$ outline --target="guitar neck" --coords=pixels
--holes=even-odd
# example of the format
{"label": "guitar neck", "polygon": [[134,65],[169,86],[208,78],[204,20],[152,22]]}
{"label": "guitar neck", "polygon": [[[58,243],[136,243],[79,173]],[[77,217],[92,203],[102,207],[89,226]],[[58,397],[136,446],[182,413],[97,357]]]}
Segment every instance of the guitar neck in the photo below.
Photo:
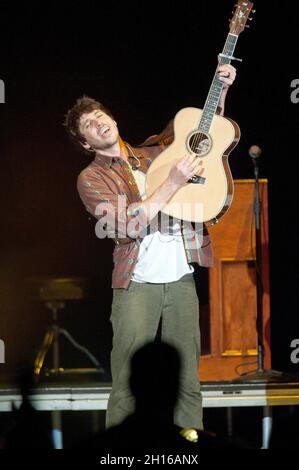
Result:
{"label": "guitar neck", "polygon": [[202,115],[198,128],[198,130],[207,133],[209,132],[212,121],[217,109],[223,87],[223,83],[218,79],[217,74],[218,66],[224,64],[229,64],[231,61],[230,57],[233,55],[236,45],[238,39],[237,35],[229,33],[226,40],[222,53],[223,56],[221,56],[207,97],[204,107]]}

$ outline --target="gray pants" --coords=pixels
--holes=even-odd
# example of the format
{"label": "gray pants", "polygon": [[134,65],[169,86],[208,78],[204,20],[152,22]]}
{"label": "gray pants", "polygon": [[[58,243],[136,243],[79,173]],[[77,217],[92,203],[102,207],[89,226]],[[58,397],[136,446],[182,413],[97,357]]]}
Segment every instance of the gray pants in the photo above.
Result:
{"label": "gray pants", "polygon": [[135,351],[146,343],[155,339],[160,320],[162,317],[162,340],[176,347],[181,356],[182,366],[178,400],[174,413],[174,422],[179,426],[203,429],[202,418],[202,401],[198,376],[198,369],[200,353],[199,308],[193,274],[187,274],[178,281],[162,284],[143,283],[131,282],[128,289],[114,289],[113,296],[111,319],[113,330],[113,346],[111,354],[112,390],[109,398],[106,419],[106,426],[110,427],[118,424],[130,414],[134,412],[134,399],[129,388],[130,360]]}

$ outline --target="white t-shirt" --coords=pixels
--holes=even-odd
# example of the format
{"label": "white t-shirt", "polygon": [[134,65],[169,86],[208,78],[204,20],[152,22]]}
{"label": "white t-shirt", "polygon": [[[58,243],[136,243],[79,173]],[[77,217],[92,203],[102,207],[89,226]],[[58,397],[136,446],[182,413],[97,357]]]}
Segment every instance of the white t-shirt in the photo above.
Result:
{"label": "white t-shirt", "polygon": [[[194,272],[194,268],[188,264],[180,226],[180,221],[174,218],[172,233],[171,235],[157,231],[144,237],[141,242],[137,262],[131,279],[136,282],[163,283],[167,283],[176,281],[186,274]],[[146,198],[145,187],[145,174],[138,170],[133,171],[133,172],[142,200]]]}

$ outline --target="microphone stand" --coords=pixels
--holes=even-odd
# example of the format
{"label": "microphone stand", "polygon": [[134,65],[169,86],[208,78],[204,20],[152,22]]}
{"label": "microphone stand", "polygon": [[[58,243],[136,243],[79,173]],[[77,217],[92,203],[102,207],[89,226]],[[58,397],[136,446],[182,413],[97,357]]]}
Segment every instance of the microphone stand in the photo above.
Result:
{"label": "microphone stand", "polygon": [[264,358],[263,335],[263,294],[262,271],[261,234],[261,207],[259,193],[259,170],[257,160],[253,158],[255,181],[255,196],[254,203],[255,225],[256,254],[256,282],[257,286],[256,290],[257,298],[257,314],[256,325],[257,329],[258,349],[258,375],[264,371]]}
{"label": "microphone stand", "polygon": [[274,370],[264,370],[264,357],[263,334],[263,293],[262,270],[262,254],[261,231],[261,204],[259,194],[259,178],[258,155],[251,155],[254,167],[255,185],[254,200],[255,230],[256,252],[256,294],[257,300],[256,304],[257,314],[256,322],[257,336],[258,364],[258,368],[252,371],[246,372],[233,381],[238,382],[247,381],[249,380],[255,382],[270,382],[279,380],[287,380],[287,376],[282,373],[282,372]]}

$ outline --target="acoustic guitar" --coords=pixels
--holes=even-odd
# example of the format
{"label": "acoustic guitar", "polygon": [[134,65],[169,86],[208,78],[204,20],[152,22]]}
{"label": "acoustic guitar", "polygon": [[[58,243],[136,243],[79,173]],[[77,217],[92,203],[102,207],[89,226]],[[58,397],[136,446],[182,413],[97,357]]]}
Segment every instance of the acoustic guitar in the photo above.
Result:
{"label": "acoustic guitar", "polygon": [[182,109],[177,113],[174,119],[174,140],[152,163],[147,171],[146,182],[146,193],[148,197],[165,181],[173,165],[186,154],[194,155],[201,161],[201,170],[182,187],[175,194],[168,202],[162,212],[182,220],[204,223],[208,226],[215,225],[229,208],[232,202],[234,189],[232,177],[228,162],[228,156],[237,144],[240,137],[240,129],[236,122],[229,118],[218,115],[216,113],[223,86],[217,75],[218,66],[222,64],[229,64],[233,60],[240,60],[233,56],[239,34],[244,30],[253,6],[252,2],[245,0],[239,0],[232,19],[230,21],[230,29],[222,52],[219,56],[219,62],[203,109],[190,107]]}

